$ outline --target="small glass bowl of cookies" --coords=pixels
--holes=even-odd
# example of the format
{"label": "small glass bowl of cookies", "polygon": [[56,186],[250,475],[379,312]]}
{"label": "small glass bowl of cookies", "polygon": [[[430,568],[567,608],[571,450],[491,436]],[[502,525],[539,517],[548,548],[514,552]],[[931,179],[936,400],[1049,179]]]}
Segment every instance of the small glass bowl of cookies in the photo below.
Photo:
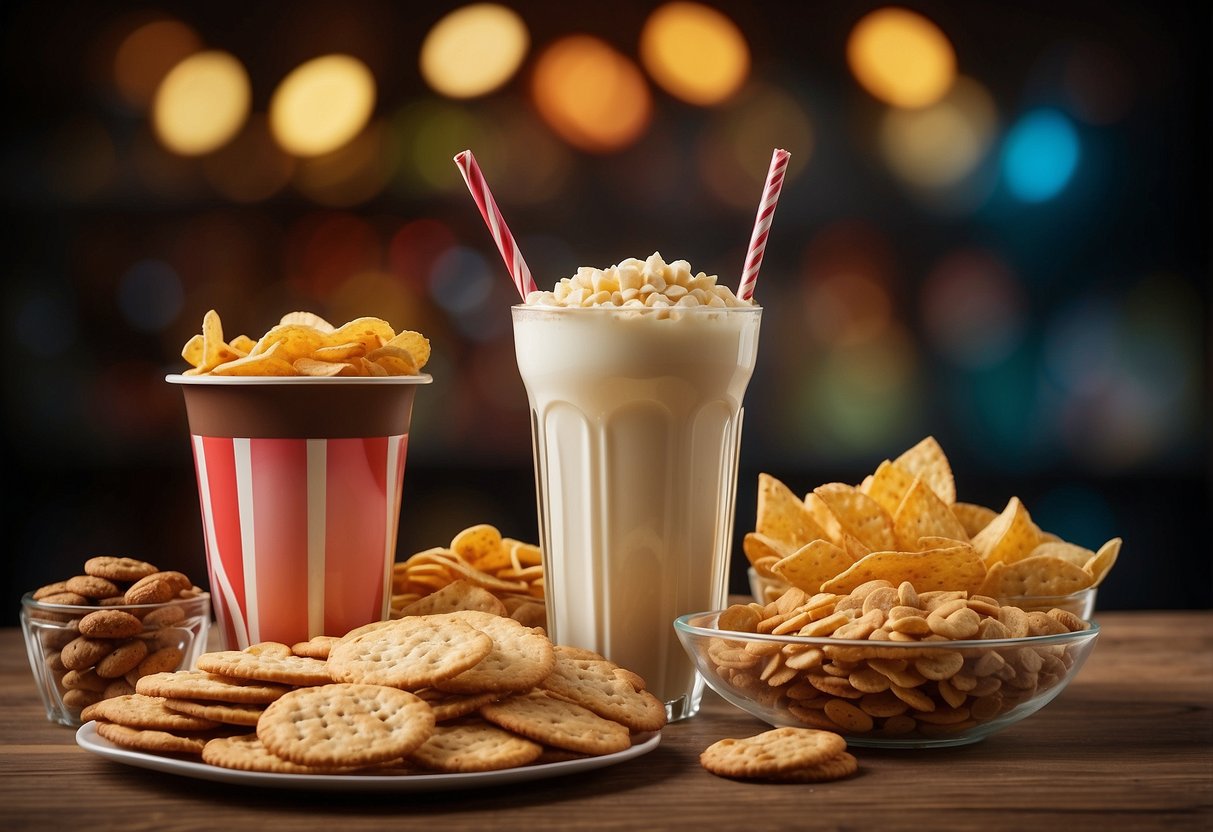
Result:
{"label": "small glass bowl of cookies", "polygon": [[913,748],[966,745],[980,741],[1038,712],[1068,686],[1090,654],[1100,632],[1097,625],[1066,610],[1029,611],[964,591],[916,591],[912,584],[878,580],[859,585],[848,594],[818,593],[812,596],[794,587],[766,604],[755,602],[681,616],[673,624],[682,644],[708,685],[726,700],[771,725],[818,728],[839,733],[853,746]]}
{"label": "small glass bowl of cookies", "polygon": [[87,560],[82,574],[46,585],[23,596],[20,617],[28,659],[49,720],[70,727],[81,726],[80,711],[96,701],[132,693],[139,677],[153,673],[190,668],[206,648],[211,620],[210,595],[181,572],[164,571],[145,561],[107,556]]}

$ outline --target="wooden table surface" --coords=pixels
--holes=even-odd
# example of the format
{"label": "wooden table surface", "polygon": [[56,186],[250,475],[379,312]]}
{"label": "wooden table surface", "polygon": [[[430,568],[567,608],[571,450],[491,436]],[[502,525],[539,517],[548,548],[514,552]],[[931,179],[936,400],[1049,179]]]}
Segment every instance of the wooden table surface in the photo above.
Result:
{"label": "wooden table surface", "polygon": [[457,792],[364,795],[266,790],[209,782],[125,766],[78,748],[73,730],[47,721],[32,679],[18,628],[0,629],[0,830],[219,830],[506,829],[531,831],[580,829],[922,829],[1066,829],[1213,829],[1213,612],[1195,612],[1122,612],[1097,615],[1103,631],[1091,657],[1068,689],[1036,715],[979,744],[959,748],[893,751],[854,749],[862,768],[858,777],[826,784],[756,784],[717,778],[699,767],[698,754],[717,738],[752,735],[769,727],[710,694],[699,716],[666,727],[659,747],[643,757],[599,771],[518,785]]}

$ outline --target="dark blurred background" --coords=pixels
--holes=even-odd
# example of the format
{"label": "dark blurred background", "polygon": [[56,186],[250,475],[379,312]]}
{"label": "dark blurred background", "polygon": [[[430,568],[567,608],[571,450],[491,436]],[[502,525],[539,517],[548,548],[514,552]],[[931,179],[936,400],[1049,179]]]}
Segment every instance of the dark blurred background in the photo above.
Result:
{"label": "dark blurred background", "polygon": [[[793,152],[756,296],[766,308],[758,369],[748,393],[736,535],[753,529],[757,473],[771,472],[801,494],[824,481],[853,482],[930,433],[950,456],[961,499],[1000,508],[1018,494],[1040,526],[1090,548],[1122,535],[1125,548],[1099,596],[1100,609],[1211,606],[1209,374],[1210,11],[1205,3],[1053,2],[775,3],[566,3],[218,2],[198,3],[8,3],[3,5],[3,313],[4,513],[8,544],[0,573],[5,623],[16,623],[21,592],[77,573],[87,556],[119,553],[205,577],[198,504],[181,392],[163,382],[208,308],[219,310],[227,334],[260,335],[285,312],[305,308],[336,322],[373,314],[432,338],[434,383],[418,395],[406,473],[399,555],[446,543],[463,526],[489,521],[516,538],[537,540],[526,396],[514,365],[508,307],[517,297],[451,156],[473,149],[541,287],[576,270],[660,251],[736,285],[773,146]],[[744,592],[744,559],[737,550],[732,589]]]}

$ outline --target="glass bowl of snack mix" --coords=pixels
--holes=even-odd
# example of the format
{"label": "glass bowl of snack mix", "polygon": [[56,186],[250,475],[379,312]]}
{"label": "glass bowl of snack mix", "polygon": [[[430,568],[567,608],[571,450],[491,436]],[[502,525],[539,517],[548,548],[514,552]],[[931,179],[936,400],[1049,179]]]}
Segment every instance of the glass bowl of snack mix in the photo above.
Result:
{"label": "glass bowl of snack mix", "polygon": [[768,604],[753,603],[681,616],[673,623],[681,642],[710,687],[726,700],[773,726],[813,727],[837,732],[855,746],[916,748],[973,744],[1030,716],[1056,697],[1076,675],[1098,639],[1098,625],[1063,609],[1029,611],[964,591],[917,592],[909,581],[896,586],[885,580],[872,580],[843,595],[822,592],[812,596],[794,587]]}
{"label": "glass bowl of snack mix", "polygon": [[162,571],[150,563],[129,558],[101,557],[86,560],[83,573],[24,594],[20,616],[28,659],[50,721],[78,728],[82,709],[100,700],[133,693],[136,681],[146,674],[190,668],[206,647],[211,619],[210,595],[179,571]]}

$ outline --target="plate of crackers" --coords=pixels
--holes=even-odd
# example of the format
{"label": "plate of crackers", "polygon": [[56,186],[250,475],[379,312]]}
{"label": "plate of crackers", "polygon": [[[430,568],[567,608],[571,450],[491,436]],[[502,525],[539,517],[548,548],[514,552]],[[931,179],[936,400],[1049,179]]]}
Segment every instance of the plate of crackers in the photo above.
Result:
{"label": "plate of crackers", "polygon": [[589,650],[553,644],[542,629],[497,613],[494,598],[482,588],[466,584],[435,593],[431,611],[372,623],[339,636],[320,636],[292,645],[264,641],[240,650],[210,651],[199,656],[193,669],[152,674],[139,679],[133,694],[106,699],[85,708],[76,738],[82,748],[119,763],[206,780],[259,786],[357,791],[436,791],[523,782],[594,770],[631,760],[657,748],[666,719],[665,708],[637,674]]}

